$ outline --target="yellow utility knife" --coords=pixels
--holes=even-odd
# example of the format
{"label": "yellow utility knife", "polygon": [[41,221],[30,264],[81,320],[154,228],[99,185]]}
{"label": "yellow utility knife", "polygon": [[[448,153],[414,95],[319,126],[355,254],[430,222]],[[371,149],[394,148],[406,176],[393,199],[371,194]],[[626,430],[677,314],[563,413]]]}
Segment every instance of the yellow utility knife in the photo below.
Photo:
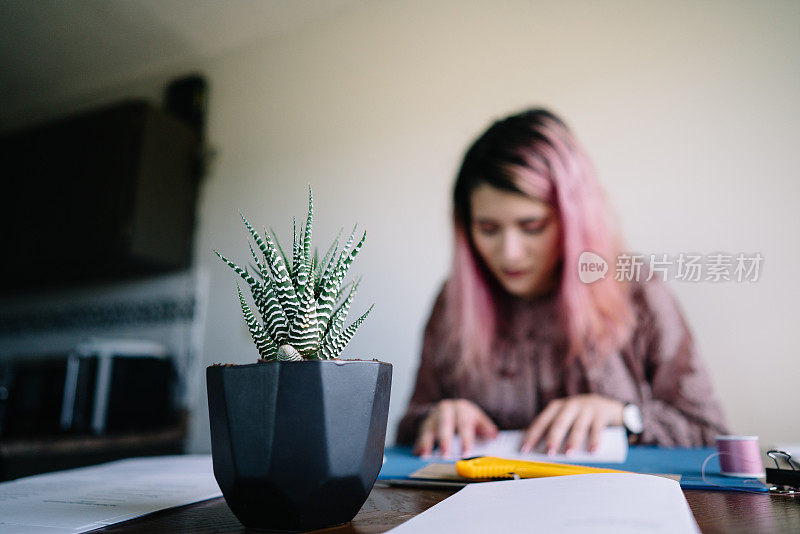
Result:
{"label": "yellow utility knife", "polygon": [[506,459],[494,457],[477,457],[458,461],[456,465],[457,474],[465,478],[476,479],[509,478],[533,478],[596,473],[625,473],[626,471],[577,465],[541,462],[536,462]]}

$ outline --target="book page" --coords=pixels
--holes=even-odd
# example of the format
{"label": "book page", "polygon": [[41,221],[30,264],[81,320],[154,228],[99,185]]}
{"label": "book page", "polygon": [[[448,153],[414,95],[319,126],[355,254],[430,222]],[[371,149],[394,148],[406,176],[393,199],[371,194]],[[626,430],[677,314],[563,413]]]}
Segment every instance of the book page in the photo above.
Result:
{"label": "book page", "polygon": [[457,460],[463,457],[484,456],[490,456],[531,461],[575,463],[624,463],[627,457],[628,445],[627,433],[623,427],[607,427],[604,431],[598,449],[593,453],[588,451],[585,444],[569,456],[562,454],[548,456],[542,449],[526,454],[520,453],[519,449],[522,442],[524,431],[520,430],[506,431],[499,432],[497,438],[493,440],[477,440],[467,455],[462,455],[460,439],[455,435],[451,448],[452,454],[446,457],[436,452],[423,458],[433,460]]}

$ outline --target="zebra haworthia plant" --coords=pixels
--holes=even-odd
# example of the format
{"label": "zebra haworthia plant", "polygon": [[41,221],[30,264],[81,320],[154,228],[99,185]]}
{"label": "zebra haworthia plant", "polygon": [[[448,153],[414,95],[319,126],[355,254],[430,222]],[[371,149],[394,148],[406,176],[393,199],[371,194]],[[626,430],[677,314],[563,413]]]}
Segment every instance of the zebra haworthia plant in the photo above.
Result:
{"label": "zebra haworthia plant", "polygon": [[[245,321],[263,361],[290,361],[335,359],[351,339],[374,305],[345,329],[344,324],[358,286],[358,281],[342,286],[343,281],[350,266],[364,243],[366,231],[356,244],[356,227],[338,256],[339,235],[320,262],[316,251],[311,250],[313,211],[313,195],[310,187],[306,225],[301,225],[299,236],[295,224],[291,262],[281,246],[274,231],[260,235],[242,214],[240,214],[261,255],[249,244],[254,263],[243,269],[215,250],[213,251],[248,284],[261,321],[253,314],[237,282],[238,295]],[[347,296],[341,299],[349,285]]]}

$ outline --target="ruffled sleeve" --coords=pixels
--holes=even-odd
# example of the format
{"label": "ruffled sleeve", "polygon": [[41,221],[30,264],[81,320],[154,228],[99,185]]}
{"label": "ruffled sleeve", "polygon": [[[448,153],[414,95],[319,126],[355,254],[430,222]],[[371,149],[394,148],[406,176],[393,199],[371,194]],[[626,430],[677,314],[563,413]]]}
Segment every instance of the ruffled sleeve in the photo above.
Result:
{"label": "ruffled sleeve", "polygon": [[667,446],[696,446],[714,444],[714,435],[727,433],[723,412],[714,392],[707,369],[699,357],[692,335],[677,303],[665,285],[659,282],[649,282],[640,285],[634,293],[634,301],[639,309],[639,326],[636,331],[633,346],[638,351],[644,380],[640,382],[640,407],[645,430],[639,437],[639,443]]}
{"label": "ruffled sleeve", "polygon": [[442,374],[439,369],[439,359],[436,354],[445,347],[445,331],[444,318],[445,310],[444,287],[440,292],[435,302],[424,332],[421,359],[417,373],[416,384],[406,413],[399,424],[397,435],[397,444],[412,444],[416,438],[419,425],[433,406],[441,400],[452,396]]}

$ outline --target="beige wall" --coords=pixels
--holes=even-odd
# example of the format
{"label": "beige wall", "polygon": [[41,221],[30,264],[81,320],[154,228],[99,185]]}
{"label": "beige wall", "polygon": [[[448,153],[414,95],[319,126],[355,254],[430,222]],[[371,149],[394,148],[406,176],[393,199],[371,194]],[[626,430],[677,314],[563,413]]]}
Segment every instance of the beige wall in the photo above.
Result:
{"label": "beige wall", "polygon": [[[576,2],[472,1],[373,1],[281,38],[265,41],[198,65],[211,80],[209,137],[218,154],[202,193],[196,248],[197,265],[209,269],[211,280],[204,363],[253,361],[256,356],[237,307],[232,273],[209,252],[214,247],[245,261],[245,232],[236,212],[242,209],[254,223],[274,225],[281,235],[290,236],[292,215],[303,215],[307,183],[314,185],[318,245],[325,248],[339,227],[358,223],[368,230],[367,243],[351,272],[365,275],[353,312],[358,313],[374,301],[377,307],[345,354],[380,358],[395,365],[389,436],[406,405],[417,364],[421,331],[433,297],[446,275],[450,252],[448,207],[451,183],[463,148],[492,118],[531,105],[547,105],[571,124],[593,157],[632,250],[657,253],[760,252],[765,257],[761,280],[754,284],[673,283],[736,433],[760,434],[763,441],[800,441],[798,418],[796,314],[800,285],[796,271],[800,261],[797,170],[800,166],[800,4],[788,1]],[[199,452],[209,448],[206,406],[202,399],[197,408],[191,448]],[[140,83],[140,90],[161,80]],[[119,87],[102,97],[126,91]]]}

